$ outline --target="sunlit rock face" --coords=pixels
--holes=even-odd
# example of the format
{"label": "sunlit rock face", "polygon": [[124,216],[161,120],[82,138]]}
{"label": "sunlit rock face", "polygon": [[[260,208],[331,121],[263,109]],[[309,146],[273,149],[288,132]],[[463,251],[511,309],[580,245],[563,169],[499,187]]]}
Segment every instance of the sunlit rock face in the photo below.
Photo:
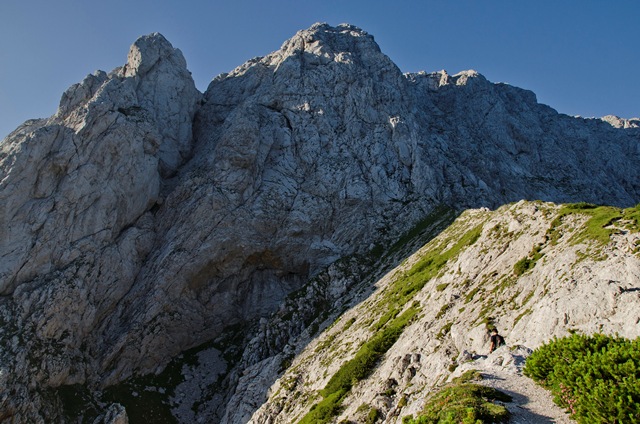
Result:
{"label": "sunlit rock face", "polygon": [[[280,50],[249,62],[213,80],[204,95],[196,89],[182,54],[158,33],[139,38],[130,49],[126,65],[109,73],[97,72],[64,92],[57,114],[46,120],[28,121],[2,141],[0,157],[0,384],[0,415],[26,421],[59,417],[61,404],[46,397],[47,389],[79,383],[93,389],[117,383],[132,375],[158,371],[180,352],[215,338],[231,325],[252,323],[276,310],[287,295],[340,259],[386,246],[441,204],[457,209],[482,206],[495,207],[521,198],[630,205],[639,202],[639,131],[632,120],[587,120],[568,117],[537,103],[534,93],[503,84],[492,84],[475,71],[404,74],[382,53],[371,35],[354,26],[317,24],[286,41]],[[216,398],[215,413],[219,420],[238,379],[230,378],[228,393]],[[274,349],[246,350],[243,366],[265,359]],[[337,284],[331,294],[336,299],[346,288]],[[287,334],[281,335],[277,346],[287,345]]]}

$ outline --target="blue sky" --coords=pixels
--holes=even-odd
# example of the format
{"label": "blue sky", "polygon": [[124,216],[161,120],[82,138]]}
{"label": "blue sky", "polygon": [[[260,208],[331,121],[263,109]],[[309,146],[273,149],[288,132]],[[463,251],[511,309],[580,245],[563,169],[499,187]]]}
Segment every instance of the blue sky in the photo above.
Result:
{"label": "blue sky", "polygon": [[55,113],[61,94],[70,86],[97,69],[108,71],[125,63],[129,47],[138,36],[156,31],[163,33],[172,44],[182,50],[199,89],[203,91],[214,76],[230,70],[251,58],[272,52],[297,31],[318,22],[354,24],[374,35],[382,50],[405,72],[447,70],[450,74],[473,68],[495,82],[505,82],[535,91],[539,101],[570,115],[595,116],[613,114],[628,118],[640,116],[640,1],[636,0],[517,0],[395,1],[359,0],[290,1],[242,0],[227,1],[171,0],[0,0],[0,137],[4,137],[26,119],[49,116]]}

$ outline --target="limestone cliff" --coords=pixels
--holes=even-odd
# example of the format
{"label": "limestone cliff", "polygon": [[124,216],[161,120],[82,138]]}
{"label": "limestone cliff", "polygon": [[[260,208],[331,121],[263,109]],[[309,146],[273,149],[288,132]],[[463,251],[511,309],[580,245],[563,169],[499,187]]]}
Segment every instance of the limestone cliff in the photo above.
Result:
{"label": "limestone cliff", "polygon": [[[450,76],[445,72],[404,74],[382,53],[371,35],[353,26],[317,24],[286,41],[280,50],[215,78],[203,95],[196,90],[182,54],[157,33],[140,38],[131,48],[126,64],[108,74],[100,71],[65,92],[56,115],[46,120],[27,121],[0,144],[0,417],[22,423],[69,419],[69,392],[86,396],[84,416],[118,417],[124,412],[117,405],[133,391],[130,377],[176,370],[180,376],[158,389],[180,420],[246,421],[265,398],[267,389],[297,349],[293,340],[348,305],[348,293],[363,281],[373,281],[388,263],[371,272],[376,258],[403,234],[434,211],[496,206],[526,198],[557,202],[584,201],[629,207],[640,199],[639,130],[632,120],[570,118],[536,102],[534,93],[503,84],[492,84],[473,70]],[[209,373],[197,371],[180,362],[184,357],[205,365]],[[395,256],[410,249],[401,244],[395,250]],[[286,297],[302,289],[303,299]],[[201,398],[185,400],[182,392]]]}

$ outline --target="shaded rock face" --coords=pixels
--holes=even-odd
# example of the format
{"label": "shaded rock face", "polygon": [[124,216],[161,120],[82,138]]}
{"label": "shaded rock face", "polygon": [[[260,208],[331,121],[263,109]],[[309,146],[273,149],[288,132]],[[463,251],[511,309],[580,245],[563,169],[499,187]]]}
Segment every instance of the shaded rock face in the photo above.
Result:
{"label": "shaded rock face", "polygon": [[[20,419],[55,416],[55,407],[43,407],[40,389],[72,384],[111,385],[133,374],[157,371],[182,350],[216,337],[226,327],[270,314],[288,294],[341,257],[369,251],[376,244],[392,240],[442,203],[455,207],[492,206],[523,198],[631,205],[639,196],[638,128],[617,129],[605,122],[566,117],[536,102],[534,93],[502,84],[493,84],[471,70],[451,77],[446,72],[403,75],[368,34],[354,26],[317,24],[286,42],[278,52],[253,60],[213,80],[204,95],[196,91],[182,54],[157,33],[141,38],[132,45],[126,65],[108,74],[99,71],[65,92],[55,117],[27,122],[2,141],[0,156],[0,311],[2,315],[0,381],[9,391],[1,399],[4,410]],[[245,354],[256,362],[265,355]]]}
{"label": "shaded rock face", "polygon": [[[155,234],[154,208],[159,199],[162,177],[182,163],[192,147],[191,126],[201,94],[196,90],[181,53],[158,33],[140,39],[132,46],[128,64],[109,73],[98,72],[70,88],[63,94],[57,114],[50,119],[26,122],[1,143],[0,219],[1,233],[0,289],[3,322],[2,331],[2,387],[19,391],[4,400],[6,409],[30,409],[29,394],[25,393],[27,383],[43,388],[85,382],[97,376],[104,335],[98,331],[132,287],[146,257],[153,249]],[[17,415],[27,422],[34,417]]]}

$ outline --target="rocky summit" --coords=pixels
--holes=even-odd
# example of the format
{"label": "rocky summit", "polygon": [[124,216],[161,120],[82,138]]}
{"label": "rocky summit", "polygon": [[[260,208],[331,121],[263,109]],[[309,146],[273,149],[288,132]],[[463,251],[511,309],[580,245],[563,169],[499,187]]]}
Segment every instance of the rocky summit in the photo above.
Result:
{"label": "rocky summit", "polygon": [[[125,65],[107,73],[98,71],[66,90],[54,117],[25,122],[0,143],[0,421],[21,423],[68,422],[110,423],[169,422],[273,423],[298,421],[308,412],[331,376],[379,331],[407,312],[413,319],[366,380],[353,387],[333,419],[361,422],[372,408],[390,424],[418,411],[421,400],[457,366],[483,349],[488,319],[506,331],[508,343],[524,346],[501,357],[502,372],[518,376],[518,354],[569,331],[606,332],[638,337],[638,237],[631,207],[640,201],[640,128],[638,119],[569,117],[538,103],[533,92],[488,81],[476,71],[403,74],[365,31],[350,25],[315,24],[284,43],[281,49],[214,78],[204,94],[197,91],[182,54],[157,32],[140,38],[131,47]],[[417,286],[401,277],[413,263],[437,254],[444,262]],[[584,204],[607,204],[610,220],[593,230],[595,208]],[[581,210],[558,204],[584,202]]]}

